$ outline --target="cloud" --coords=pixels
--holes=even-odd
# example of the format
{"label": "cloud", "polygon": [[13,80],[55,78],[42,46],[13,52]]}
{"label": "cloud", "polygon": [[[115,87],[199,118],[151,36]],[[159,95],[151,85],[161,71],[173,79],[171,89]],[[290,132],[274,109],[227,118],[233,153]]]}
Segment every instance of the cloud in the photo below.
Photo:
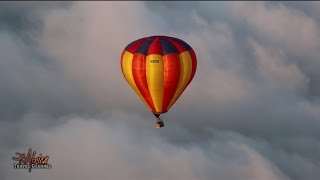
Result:
{"label": "cloud", "polygon": [[[192,146],[187,149],[181,148],[168,143],[159,137],[150,132],[145,132],[137,133],[127,126],[120,125],[119,123],[111,124],[92,119],[70,118],[66,124],[46,131],[39,129],[29,133],[25,141],[16,151],[22,150],[25,146],[30,145],[36,150],[46,154],[50,156],[50,162],[54,168],[47,170],[34,170],[26,177],[27,171],[20,170],[8,169],[8,174],[7,179],[18,179],[22,178],[33,179],[38,179],[42,178],[51,179],[119,179],[123,180],[128,179],[208,179],[216,178],[221,179],[286,179],[286,176],[281,173],[274,165],[249,145],[229,139],[229,141],[217,140],[210,142],[207,149],[202,149],[196,146]],[[7,164],[12,163],[9,161],[5,161]],[[219,136],[225,137],[223,133]]]}
{"label": "cloud", "polygon": [[296,9],[290,8],[280,3],[275,5],[266,6],[266,2],[257,2],[248,4],[239,2],[241,3],[233,3],[233,9],[234,15],[240,19],[242,19],[258,33],[262,36],[268,38],[268,40],[274,41],[278,44],[284,44],[290,48],[294,48],[297,52],[302,54],[303,50],[313,49],[318,46],[317,40],[319,32],[319,26],[316,21],[316,20],[301,11]]}
{"label": "cloud", "polygon": [[276,48],[281,49],[287,53],[291,61],[299,65],[304,72],[311,78],[309,90],[310,96],[319,96],[318,91],[319,93],[319,74],[317,70],[320,66],[318,59],[319,39],[320,29],[317,20],[319,16],[318,7],[319,3],[301,3],[295,7],[293,3],[286,3],[296,8],[291,8],[282,3],[268,4],[267,2],[243,3],[232,3],[232,13],[239,21],[243,21],[248,27],[250,33],[254,34],[267,43]]}
{"label": "cloud", "polygon": [[[56,61],[55,62],[60,68],[64,70],[66,77],[80,84],[90,99],[100,108],[106,110],[116,108],[127,103],[130,108],[134,106],[136,99],[134,92],[128,91],[126,82],[122,76],[119,65],[121,52],[128,43],[143,36],[147,36],[156,32],[157,26],[147,14],[149,13],[141,2],[120,3],[112,2],[100,2],[96,3],[76,3],[71,9],[54,11],[47,15],[43,33],[39,42],[40,48]],[[131,94],[126,98],[121,98],[128,93]]]}

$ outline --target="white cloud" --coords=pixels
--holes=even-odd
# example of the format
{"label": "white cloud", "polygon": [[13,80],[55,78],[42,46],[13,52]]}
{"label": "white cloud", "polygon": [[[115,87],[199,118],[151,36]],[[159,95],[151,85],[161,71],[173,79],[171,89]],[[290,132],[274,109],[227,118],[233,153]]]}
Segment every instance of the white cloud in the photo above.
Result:
{"label": "white cloud", "polygon": [[122,76],[120,68],[120,57],[122,51],[128,43],[142,37],[151,35],[159,31],[149,12],[142,2],[82,2],[80,3],[75,3],[73,7],[67,10],[63,9],[53,11],[47,15],[42,36],[39,40],[41,49],[54,59],[59,66],[63,69],[67,78],[81,84],[81,88],[88,94],[89,101],[93,101],[104,109],[122,106],[126,104],[131,107],[137,104],[142,104],[135,94],[127,84]]}
{"label": "white cloud", "polygon": [[302,90],[306,89],[308,85],[309,79],[300,69],[296,64],[288,62],[287,58],[284,53],[276,49],[272,48],[267,48],[254,41],[250,41],[251,47],[252,45],[253,52],[256,58],[257,65],[257,69],[261,77],[263,90],[265,92],[271,92],[276,91],[288,93],[288,95],[291,92],[298,93],[294,91]]}
{"label": "white cloud", "polygon": [[302,53],[306,51],[313,50],[319,47],[319,26],[316,20],[302,12],[296,9],[290,8],[279,3],[275,5],[266,6],[266,2],[235,2],[232,7],[235,18],[243,19],[252,27],[254,31],[258,32],[260,35],[265,37],[269,40],[273,41],[277,44],[283,44],[288,47],[293,49],[299,53]]}
{"label": "white cloud", "polygon": [[[237,139],[233,139],[216,141],[211,141],[209,149],[202,149],[196,146],[192,146],[187,149],[169,144],[159,137],[152,133],[144,133],[138,134],[129,127],[118,124],[102,122],[92,119],[83,119],[75,117],[69,120],[66,124],[52,129],[48,131],[39,129],[28,133],[27,137],[23,144],[10,153],[17,151],[24,151],[26,147],[30,146],[36,151],[50,156],[49,162],[52,164],[53,168],[49,170],[38,170],[34,169],[30,174],[25,170],[17,170],[9,168],[6,180],[21,179],[80,179],[115,179],[119,180],[140,179],[152,179],[156,180],[165,179],[170,179],[174,180],[183,179],[191,180],[200,179],[210,179],[214,178],[223,179],[266,179],[283,180],[287,178],[270,162],[255,150]],[[1,163],[11,164],[11,161],[6,160]]]}

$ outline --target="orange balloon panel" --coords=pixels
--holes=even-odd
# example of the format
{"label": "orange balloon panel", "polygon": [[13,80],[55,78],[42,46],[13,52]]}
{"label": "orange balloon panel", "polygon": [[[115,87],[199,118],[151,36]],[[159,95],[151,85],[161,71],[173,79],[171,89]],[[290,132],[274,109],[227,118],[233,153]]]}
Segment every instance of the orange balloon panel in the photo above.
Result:
{"label": "orange balloon panel", "polygon": [[177,38],[164,36],[150,36],[135,41],[129,44],[122,53],[121,60],[121,69],[126,80],[136,93],[150,110],[153,114],[161,114],[167,112],[177,100],[192,80],[196,72],[197,62],[194,50],[185,42]]}

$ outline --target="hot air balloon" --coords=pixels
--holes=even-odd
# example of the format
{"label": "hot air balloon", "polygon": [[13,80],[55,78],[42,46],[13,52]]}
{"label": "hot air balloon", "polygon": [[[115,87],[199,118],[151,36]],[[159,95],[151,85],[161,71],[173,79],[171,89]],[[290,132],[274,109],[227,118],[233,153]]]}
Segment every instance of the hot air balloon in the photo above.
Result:
{"label": "hot air balloon", "polygon": [[150,37],[145,37],[132,42],[126,46],[122,53],[120,63],[121,65],[121,69],[125,79],[148,108],[157,118],[157,122],[156,127],[159,128],[164,125],[163,121],[160,119],[160,115],[167,112],[171,108],[181,95],[192,80],[196,72],[197,62],[196,55],[192,47],[182,40],[174,37],[164,36],[148,36]]}

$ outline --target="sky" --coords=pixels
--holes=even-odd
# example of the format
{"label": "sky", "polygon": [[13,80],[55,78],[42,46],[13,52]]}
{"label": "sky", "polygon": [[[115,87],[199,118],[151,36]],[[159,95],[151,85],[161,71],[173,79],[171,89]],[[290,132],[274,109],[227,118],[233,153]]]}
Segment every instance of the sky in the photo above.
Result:
{"label": "sky", "polygon": [[[84,2],[11,2],[1,1],[0,9],[0,180],[42,180],[101,180],[105,179],[120,180],[266,180],[313,180],[320,177],[320,62],[318,56],[320,45],[320,2],[222,2],[191,2],[132,1],[114,2],[110,1]],[[198,61],[197,73],[191,83],[169,112],[163,115],[166,126],[160,129],[154,129],[155,119],[124,79],[119,63],[122,50],[132,41],[149,35],[162,35],[173,36],[184,40],[195,50]],[[13,169],[13,157],[16,152],[27,152],[29,146],[38,152],[49,155],[52,169],[46,170],[33,169],[31,173],[26,170]]]}

